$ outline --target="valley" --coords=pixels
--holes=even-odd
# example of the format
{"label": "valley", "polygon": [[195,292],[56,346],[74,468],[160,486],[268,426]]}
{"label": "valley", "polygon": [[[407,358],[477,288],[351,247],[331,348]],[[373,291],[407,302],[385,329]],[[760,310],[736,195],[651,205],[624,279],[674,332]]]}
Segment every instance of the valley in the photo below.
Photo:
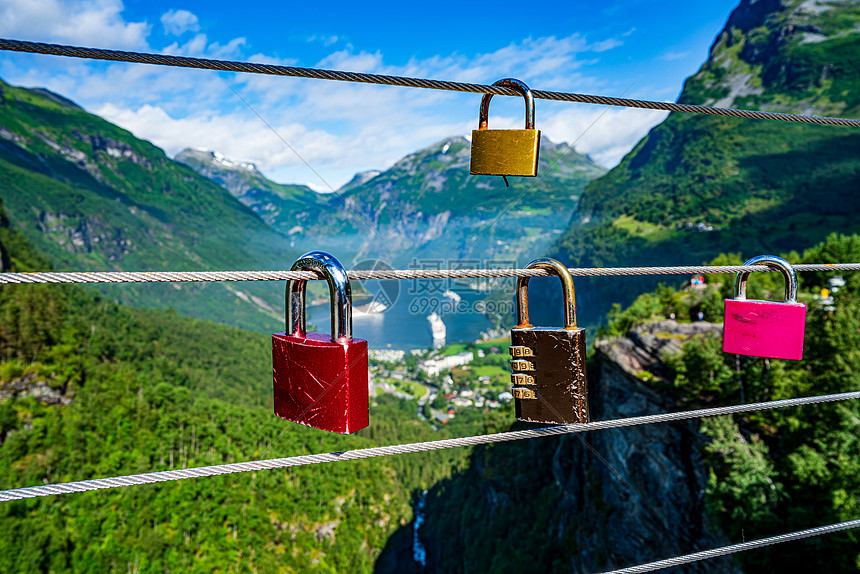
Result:
{"label": "valley", "polygon": [[377,259],[400,269],[417,260],[440,260],[446,263],[461,260],[492,261],[496,260],[525,261],[534,258],[563,232],[563,224],[573,215],[584,185],[606,171],[565,144],[557,144],[543,138],[539,179],[512,178],[512,187],[506,188],[500,178],[471,176],[468,172],[470,143],[463,136],[446,139],[405,157],[386,170],[363,172],[334,193],[317,193],[304,186],[287,186],[269,181],[252,166],[240,164],[206,150],[184,150],[176,158],[225,188],[276,230],[286,235],[295,250],[332,249],[344,262]]}
{"label": "valley", "polygon": [[[853,129],[672,113],[649,133],[610,171],[565,144],[543,139],[538,180],[468,176],[469,140],[456,134],[365,172],[331,194],[271,180],[253,165],[208,149],[186,149],[174,157],[54,92],[0,84],[0,271],[285,269],[305,250],[328,249],[348,267],[428,269],[520,267],[535,257],[551,255],[571,267],[740,263],[752,254],[773,253],[803,263],[860,262],[860,138]],[[855,400],[458,448],[0,503],[0,572],[462,572],[539,573],[596,572],[858,518],[860,488],[860,409]],[[271,333],[283,329],[284,283],[137,285],[0,285],[0,489],[537,428],[516,420],[511,391],[508,330],[515,318],[512,280],[354,281],[355,336],[369,340],[370,425],[351,436],[336,435],[284,421],[273,415]],[[590,343],[585,361],[592,421],[860,390],[860,273],[801,273],[798,300],[806,305],[804,360],[789,361],[723,353],[723,305],[733,295],[734,276],[710,274],[693,286],[689,277],[576,278],[577,315]],[[686,82],[679,102],[858,117],[859,3],[815,0],[741,0],[713,41],[707,60]],[[855,572],[860,562],[860,534],[851,530],[690,565],[687,572]],[[531,317],[536,325],[557,324],[562,310],[556,278],[530,282]],[[328,332],[330,311],[325,284],[313,281],[308,290],[308,319],[316,331]],[[785,291],[779,274],[758,273],[750,283],[750,299],[780,299]]]}

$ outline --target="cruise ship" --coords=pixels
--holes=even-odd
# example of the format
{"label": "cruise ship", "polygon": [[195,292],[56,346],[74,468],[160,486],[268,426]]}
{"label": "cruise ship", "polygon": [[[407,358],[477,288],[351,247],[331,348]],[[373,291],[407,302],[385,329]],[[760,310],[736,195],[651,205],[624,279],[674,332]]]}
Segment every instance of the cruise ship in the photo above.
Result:
{"label": "cruise ship", "polygon": [[430,328],[433,338],[434,349],[443,346],[446,338],[446,327],[442,319],[437,313],[434,312],[426,318],[430,324]]}

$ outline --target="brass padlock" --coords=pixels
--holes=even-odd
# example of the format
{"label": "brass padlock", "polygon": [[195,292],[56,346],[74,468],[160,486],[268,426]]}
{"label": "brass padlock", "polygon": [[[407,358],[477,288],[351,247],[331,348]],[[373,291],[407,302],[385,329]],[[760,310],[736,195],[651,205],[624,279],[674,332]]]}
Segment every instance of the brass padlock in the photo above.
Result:
{"label": "brass padlock", "polygon": [[470,173],[476,175],[525,176],[533,177],[537,175],[540,141],[540,130],[535,129],[535,106],[532,92],[525,83],[512,78],[498,80],[493,85],[513,88],[524,96],[526,107],[525,130],[489,130],[488,125],[489,103],[494,94],[485,94],[482,99],[480,108],[479,129],[472,131],[472,139]]}
{"label": "brass padlock", "polygon": [[561,279],[563,290],[565,328],[534,327],[529,323],[528,306],[528,277],[519,278],[517,285],[517,324],[511,331],[511,379],[517,420],[532,422],[565,424],[589,422],[588,396],[586,374],[586,341],[584,329],[576,327],[575,297],[573,278],[565,266],[553,259],[541,258],[528,263],[526,269],[539,268],[554,271]]}

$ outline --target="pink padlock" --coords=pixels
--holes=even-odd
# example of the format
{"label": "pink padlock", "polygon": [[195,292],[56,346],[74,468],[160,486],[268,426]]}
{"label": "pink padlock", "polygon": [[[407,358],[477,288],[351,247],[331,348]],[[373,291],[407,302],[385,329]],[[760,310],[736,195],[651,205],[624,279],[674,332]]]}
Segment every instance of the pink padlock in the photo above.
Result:
{"label": "pink padlock", "polygon": [[736,277],[735,290],[735,299],[725,300],[724,333],[723,352],[771,358],[802,360],[806,305],[797,303],[797,279],[794,269],[787,261],[775,256],[765,255],[751,258],[744,265],[766,265],[780,270],[785,278],[785,302],[754,300],[746,300],[746,284],[750,271],[740,272]]}

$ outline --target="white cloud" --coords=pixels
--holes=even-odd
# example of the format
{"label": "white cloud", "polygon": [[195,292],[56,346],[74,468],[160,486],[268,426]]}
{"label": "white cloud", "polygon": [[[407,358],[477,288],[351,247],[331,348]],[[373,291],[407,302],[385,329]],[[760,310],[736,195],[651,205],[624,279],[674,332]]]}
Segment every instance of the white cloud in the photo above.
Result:
{"label": "white cloud", "polygon": [[235,58],[240,54],[241,49],[248,41],[243,37],[235,38],[223,46],[217,42],[209,43],[206,33],[197,33],[185,43],[180,45],[177,41],[162,49],[162,52],[166,54],[194,57],[203,57],[216,59]]}
{"label": "white cloud", "polygon": [[[335,189],[361,170],[386,168],[408,153],[452,135],[467,135],[476,126],[480,94],[444,92],[421,89],[245,74],[231,75],[209,71],[137,65],[64,61],[60,65],[30,65],[32,61],[17,57],[0,59],[0,75],[17,84],[46,87],[71,98],[100,115],[163,148],[171,157],[188,146],[214,149],[235,160],[250,161],[278,181],[305,183],[322,190],[326,187],[302,161],[306,161]],[[540,89],[606,93],[620,89],[588,74],[601,53],[622,44],[615,38],[594,41],[578,33],[565,37],[526,38],[490,52],[469,57],[456,53],[411,60],[400,65],[389,65],[380,52],[356,51],[350,46],[331,52],[314,67],[363,72],[489,83],[503,77],[517,77]],[[245,55],[246,38],[211,40],[192,12],[173,9],[160,17],[166,32],[180,38],[160,50],[165,53],[296,66],[296,61],[275,58],[268,54]],[[612,166],[665,114],[611,109],[575,145],[604,165]],[[554,141],[573,141],[606,109],[538,101],[537,126]],[[75,4],[75,13],[100,22],[117,37],[126,34],[125,44],[107,42],[111,34],[101,31],[108,47],[146,47],[147,23],[124,23],[121,0],[92,0]],[[14,1],[0,0],[0,11],[13,13],[16,24],[1,34],[21,38],[27,21],[34,31],[38,18],[50,13],[68,13],[68,0],[31,0],[27,10]],[[492,127],[521,127],[523,120],[522,102],[512,98],[494,98],[490,119]],[[308,39],[328,45],[342,40],[333,36],[317,36]],[[76,42],[92,46],[92,38],[81,38]],[[62,29],[60,17],[50,30]],[[277,130],[277,136],[260,118]]]}
{"label": "white cloud", "polygon": [[348,50],[340,50],[329,55],[318,63],[317,67],[368,73],[383,67],[382,54],[378,52],[371,54],[364,52],[355,54]]}
{"label": "white cloud", "polygon": [[197,16],[191,12],[186,10],[170,10],[162,15],[160,19],[166,33],[170,35],[179,36],[189,31],[196,32],[200,29]]}
{"label": "white cloud", "polygon": [[[179,118],[173,117],[161,107],[148,105],[133,110],[108,104],[95,111],[98,115],[124,126],[137,136],[148,140],[162,148],[170,155],[174,155],[186,147],[202,147],[217,150],[232,159],[252,161],[263,169],[270,169],[276,166],[302,163],[266,125],[259,121],[249,121],[245,114],[200,114]],[[309,160],[322,161],[331,159],[337,138],[324,132],[310,130],[301,124],[292,123],[272,126],[287,141],[314,141],[313,146],[302,146]]]}
{"label": "white cloud", "polygon": [[591,47],[591,51],[596,52],[604,52],[617,47],[623,45],[623,42],[615,38],[611,38],[606,40],[599,42],[595,44]]}
{"label": "white cloud", "polygon": [[151,27],[145,22],[125,22],[121,15],[123,8],[122,0],[91,0],[87,1],[61,0],[0,0],[0,36],[15,39],[80,44],[91,47],[122,49],[147,49],[146,39]]}
{"label": "white cloud", "polygon": [[323,44],[323,46],[330,46],[338,42],[340,36],[334,35],[313,35],[307,38],[308,43],[315,42],[319,42]]}
{"label": "white cloud", "polygon": [[576,150],[581,153],[587,154],[595,161],[606,167],[614,167],[650,129],[662,121],[669,113],[664,111],[621,108],[608,108],[578,104],[573,104],[560,111],[549,116],[540,126],[542,132],[554,141],[573,142]]}
{"label": "white cloud", "polygon": [[[161,107],[148,105],[133,110],[109,104],[95,110],[98,115],[129,130],[136,136],[150,141],[172,156],[188,147],[200,147],[218,151],[230,159],[255,163],[260,170],[269,174],[283,174],[281,181],[306,183],[317,189],[328,191],[327,184],[336,189],[350,179],[358,171],[376,166],[387,167],[405,154],[416,150],[420,142],[432,142],[470,129],[464,124],[417,125],[413,131],[398,130],[393,132],[379,130],[377,125],[359,132],[340,135],[321,129],[312,129],[298,122],[275,123],[273,117],[265,118],[271,127],[264,123],[249,110],[228,114],[201,114],[179,118],[173,117]],[[305,161],[324,178],[324,183],[306,166]]]}
{"label": "white cloud", "polygon": [[684,51],[682,52],[668,52],[660,56],[659,60],[660,59],[664,61],[670,61],[683,59],[689,56],[691,52],[689,51]]}

